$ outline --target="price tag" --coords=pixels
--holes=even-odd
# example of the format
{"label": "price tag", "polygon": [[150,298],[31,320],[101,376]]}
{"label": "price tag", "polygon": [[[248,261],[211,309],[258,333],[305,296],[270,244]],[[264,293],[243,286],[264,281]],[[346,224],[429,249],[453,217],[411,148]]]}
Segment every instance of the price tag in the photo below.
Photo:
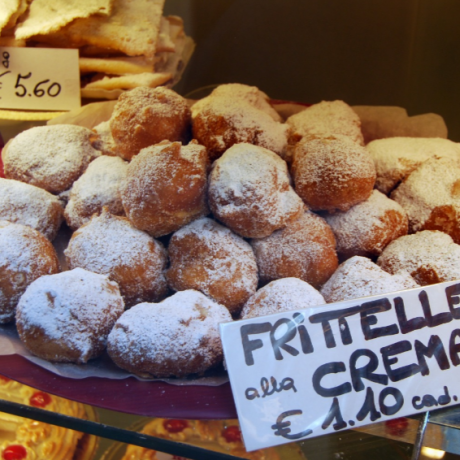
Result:
{"label": "price tag", "polygon": [[0,47],[0,108],[40,110],[70,110],[81,106],[80,93],[80,78],[78,60],[78,50],[70,49],[31,48]]}
{"label": "price tag", "polygon": [[222,324],[220,328],[231,386],[246,447],[249,451],[296,441],[372,423],[458,404],[460,393],[460,283],[456,281],[382,295],[363,298],[297,311],[292,311],[253,319]]}

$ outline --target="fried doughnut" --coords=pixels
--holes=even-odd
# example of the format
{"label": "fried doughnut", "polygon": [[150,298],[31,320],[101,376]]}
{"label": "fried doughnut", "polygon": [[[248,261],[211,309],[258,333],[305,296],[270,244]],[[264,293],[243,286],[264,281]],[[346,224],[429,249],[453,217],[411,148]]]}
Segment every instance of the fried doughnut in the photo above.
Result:
{"label": "fried doughnut", "polygon": [[123,313],[124,305],[117,284],[104,276],[78,268],[53,275],[42,276],[30,285],[19,301],[16,316],[16,323],[20,339],[27,349],[35,355],[47,360],[57,362],[84,363],[100,355],[106,346],[108,335],[117,319]]}
{"label": "fried doughnut", "polygon": [[85,223],[89,221],[93,214],[100,214],[105,205],[112,215],[124,215],[124,211],[120,195],[120,189],[122,181],[126,178],[128,164],[120,158],[103,155],[92,162],[84,173],[73,185],[69,193],[69,200],[65,208],[65,218],[68,225],[71,229],[75,230]]}
{"label": "fried doughnut", "polygon": [[28,183],[44,189],[52,193],[58,193],[68,190],[76,179],[84,172],[90,162],[100,155],[99,151],[93,148],[91,142],[94,136],[92,131],[81,126],[62,124],[35,127],[20,133],[8,143],[2,153],[5,177]]}
{"label": "fried doughnut", "polygon": [[299,310],[324,304],[326,303],[322,295],[314,288],[309,284],[297,278],[290,277],[276,280],[271,282],[257,291],[254,295],[252,295],[244,306],[241,312],[241,319],[246,319],[294,310]]}
{"label": "fried doughnut", "polygon": [[168,248],[170,263],[170,267],[167,273],[168,286],[176,291],[194,289],[202,292],[217,302],[227,307],[233,315],[237,315],[250,296],[256,292],[258,281],[257,266],[254,254],[251,247],[247,242],[227,228],[208,218],[203,218],[195,221],[182,228],[172,235]]}
{"label": "fried doughnut", "polygon": [[131,162],[128,167],[127,177],[122,185],[121,192],[123,206],[127,216],[136,227],[147,232],[153,236],[157,237],[171,233],[194,220],[209,213],[206,197],[207,179],[207,168],[208,162],[205,148],[193,141],[185,147],[178,142],[165,142],[143,149]]}
{"label": "fried doughnut", "polygon": [[246,143],[235,145],[227,150],[223,156],[214,162],[209,178],[208,200],[214,216],[232,230],[242,236],[249,238],[262,238],[285,226],[303,213],[304,205],[291,187],[286,163],[279,156],[267,149]]}
{"label": "fried doughnut", "polygon": [[0,220],[4,220],[29,226],[40,232],[52,241],[55,237],[63,220],[63,209],[57,197],[42,189],[16,180],[0,178]]}
{"label": "fried doughnut", "polygon": [[378,190],[387,195],[413,171],[425,161],[434,156],[441,158],[444,157],[457,161],[460,157],[460,145],[447,139],[437,138],[394,137],[383,139],[375,140],[367,144],[366,148],[374,162],[377,174],[375,186]]}
{"label": "fried doughnut", "polygon": [[273,110],[269,110],[269,104],[263,104],[264,97],[256,92],[247,91],[238,86],[236,93],[232,95],[232,88],[215,89],[211,95],[195,104],[192,108],[192,129],[194,138],[206,146],[211,162],[220,157],[224,152],[235,144],[242,143],[247,143],[266,148],[280,155],[284,153],[287,143],[288,126],[276,120]]}
{"label": "fried doughnut", "polygon": [[59,269],[58,259],[53,246],[42,234],[28,226],[1,220],[0,225],[0,323],[6,323],[14,320],[16,306],[21,296],[29,285],[40,276],[57,273]]}
{"label": "fried doughnut", "polygon": [[291,129],[289,140],[289,144],[294,145],[305,137],[309,137],[312,135],[316,137],[327,137],[337,135],[342,135],[347,137],[359,145],[364,145],[364,141],[361,129],[361,122],[358,116],[349,105],[344,102],[339,100],[333,101],[323,101],[313,105],[287,118],[286,123]]}
{"label": "fried doughnut", "polygon": [[354,256],[340,265],[336,271],[324,285],[321,290],[321,294],[328,303],[338,302],[363,297],[393,292],[418,287],[418,285],[407,272],[403,271],[396,272],[392,275],[383,270],[369,259],[361,256]]}
{"label": "fried doughnut", "polygon": [[410,235],[403,236],[395,240],[386,247],[378,259],[377,264],[384,270],[390,273],[395,273],[401,270],[407,271],[414,279],[419,284],[423,286],[447,281],[451,281],[460,279],[460,245],[454,243],[451,237],[444,232],[426,230]]}
{"label": "fried doughnut", "polygon": [[227,308],[213,301],[198,291],[187,290],[178,292],[160,303],[141,303],[126,311],[118,320],[109,336],[107,349],[110,357],[120,367],[142,377],[182,377],[192,374],[201,374],[222,362],[223,356],[222,346],[218,327],[219,323],[231,321],[231,316]]}
{"label": "fried doughnut", "polygon": [[127,307],[145,301],[157,301],[163,298],[167,292],[167,287],[164,272],[167,261],[166,251],[162,245],[147,234],[137,229],[124,217],[112,216],[105,207],[102,214],[94,217],[86,224],[81,227],[72,235],[67,248],[64,252],[68,264],[70,268],[80,267],[93,272],[106,275],[118,285]]}
{"label": "fried doughnut", "polygon": [[376,176],[375,167],[365,148],[343,136],[331,137],[325,138],[309,138],[296,145],[294,152],[294,157],[292,168],[295,190],[311,210],[323,210],[331,212],[340,211],[346,211],[358,203],[367,199],[372,192]]}
{"label": "fried doughnut", "polygon": [[110,120],[110,126],[117,152],[123,159],[128,160],[139,153],[141,149],[158,143],[164,140],[185,142],[187,137],[190,124],[190,110],[185,99],[172,90],[161,86],[154,88],[142,86],[121,94],[116,104]]}
{"label": "fried doughnut", "polygon": [[393,240],[408,233],[408,219],[405,211],[399,204],[388,198],[377,190],[374,190],[368,199],[354,206],[346,212],[338,212],[324,217],[334,233],[337,244],[337,253],[342,260],[358,255],[371,258],[379,256],[385,247]]}
{"label": "fried doughnut", "polygon": [[456,162],[451,159],[433,157],[425,161],[416,169],[392,192],[391,197],[403,207],[408,214],[410,233],[422,230],[437,230],[442,231],[450,235],[456,244],[460,244],[460,155]]}
{"label": "fried doughnut", "polygon": [[325,220],[307,210],[295,221],[290,222],[284,229],[277,231],[265,238],[250,240],[255,254],[259,270],[259,277],[262,282],[268,282],[281,278],[296,277],[318,288],[333,274],[338,265],[337,255],[335,249],[336,244],[333,232]]}

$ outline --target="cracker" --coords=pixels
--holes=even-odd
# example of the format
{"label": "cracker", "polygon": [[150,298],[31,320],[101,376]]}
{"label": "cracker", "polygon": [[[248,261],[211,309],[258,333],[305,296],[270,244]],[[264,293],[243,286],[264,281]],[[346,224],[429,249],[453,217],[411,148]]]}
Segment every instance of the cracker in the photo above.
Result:
{"label": "cracker", "polygon": [[144,55],[148,57],[153,57],[155,53],[157,37],[159,32],[164,0],[113,0],[111,16],[94,15],[88,18],[75,20],[52,35],[46,36],[40,35],[33,37],[38,41],[45,41],[52,39],[66,43],[68,47],[79,48],[86,45],[92,45],[102,48],[117,50],[129,56],[135,56]]}
{"label": "cracker", "polygon": [[13,17],[20,7],[20,0],[2,0],[0,4],[0,31],[1,31],[9,26],[10,19]]}
{"label": "cracker", "polygon": [[111,0],[54,0],[51,2],[48,0],[34,0],[30,5],[28,13],[23,21],[18,24],[15,31],[15,37],[18,39],[26,39],[39,34],[47,34],[56,31],[77,18],[87,18],[94,14],[106,15],[110,14],[111,6]]}
{"label": "cracker", "polygon": [[136,74],[147,72],[153,72],[153,60],[142,57],[130,57],[122,58],[124,57],[110,58],[97,58],[79,57],[79,63],[80,73],[82,74],[95,72],[113,75]]}
{"label": "cracker", "polygon": [[105,77],[99,80],[94,81],[87,84],[83,89],[96,89],[111,90],[122,89],[126,90],[133,89],[139,86],[144,86],[155,87],[164,84],[174,76],[170,73],[151,73],[147,72],[145,73],[128,75],[117,77]]}

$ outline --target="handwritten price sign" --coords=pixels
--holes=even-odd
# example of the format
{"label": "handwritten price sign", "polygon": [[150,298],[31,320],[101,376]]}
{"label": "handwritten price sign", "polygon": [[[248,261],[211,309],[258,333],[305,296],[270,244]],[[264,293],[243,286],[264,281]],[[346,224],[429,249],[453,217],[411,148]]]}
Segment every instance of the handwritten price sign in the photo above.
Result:
{"label": "handwritten price sign", "polygon": [[322,435],[328,433],[457,404],[460,396],[460,282],[449,282],[430,286],[306,309],[224,324],[220,326],[230,380],[246,447],[248,451]]}
{"label": "handwritten price sign", "polygon": [[66,49],[28,48],[0,47],[0,108],[42,110],[70,110],[80,107],[80,78],[78,62],[78,50]]}

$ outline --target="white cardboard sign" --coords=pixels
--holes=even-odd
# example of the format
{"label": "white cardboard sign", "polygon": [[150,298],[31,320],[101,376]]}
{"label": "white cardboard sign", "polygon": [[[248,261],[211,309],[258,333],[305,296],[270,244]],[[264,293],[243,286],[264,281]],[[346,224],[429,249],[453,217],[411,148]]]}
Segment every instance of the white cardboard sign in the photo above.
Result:
{"label": "white cardboard sign", "polygon": [[0,108],[42,110],[71,110],[81,106],[80,89],[80,77],[78,59],[78,50],[72,49],[30,48],[0,47]]}
{"label": "white cardboard sign", "polygon": [[220,325],[226,363],[245,444],[248,451],[305,439],[341,430],[457,404],[460,391],[460,280],[377,296],[368,297]]}

